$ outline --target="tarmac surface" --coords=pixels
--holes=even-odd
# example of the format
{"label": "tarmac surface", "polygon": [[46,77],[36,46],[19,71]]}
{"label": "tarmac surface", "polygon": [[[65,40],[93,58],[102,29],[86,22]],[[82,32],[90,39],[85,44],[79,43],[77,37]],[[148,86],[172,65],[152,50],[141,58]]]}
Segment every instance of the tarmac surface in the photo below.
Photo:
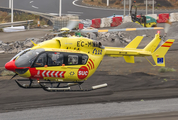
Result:
{"label": "tarmac surface", "polygon": [[[2,75],[0,78],[0,112],[0,116],[4,114],[4,113],[11,114],[11,112],[40,108],[56,106],[77,105],[103,103],[109,103],[116,102],[118,103],[123,102],[147,100],[174,98],[178,97],[177,90],[178,92],[178,77],[177,70],[178,72],[177,57],[178,59],[177,42],[171,48],[166,55],[166,68],[173,68],[177,71],[173,72],[160,73],[159,71],[160,67],[154,67],[149,64],[144,58],[135,58],[136,63],[132,64],[126,63],[123,58],[115,58],[105,57],[94,75],[85,82],[82,86],[84,88],[88,88],[95,85],[107,83],[109,87],[89,92],[68,92],[60,93],[62,92],[54,93],[46,92],[41,89],[25,89],[19,88],[13,80],[9,80],[11,76],[3,77]],[[158,120],[162,118],[178,118],[175,114],[178,110],[174,110],[174,112],[169,111],[165,114],[152,114],[153,118]],[[15,54],[0,54],[1,62],[1,67],[3,70],[4,63],[11,59]],[[123,117],[120,119],[141,119],[143,118],[147,120],[151,119],[148,114],[143,116]],[[26,114],[19,114],[22,116],[18,118],[22,118]],[[170,102],[164,103],[169,106]],[[104,118],[107,119],[116,119],[114,118]],[[99,116],[95,118],[102,117],[102,116],[98,115]],[[42,118],[38,117],[39,120]]]}

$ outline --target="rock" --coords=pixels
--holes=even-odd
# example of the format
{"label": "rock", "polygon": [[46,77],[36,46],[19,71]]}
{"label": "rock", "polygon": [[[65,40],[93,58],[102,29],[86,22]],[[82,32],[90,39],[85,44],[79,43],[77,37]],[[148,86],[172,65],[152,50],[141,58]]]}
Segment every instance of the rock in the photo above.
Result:
{"label": "rock", "polygon": [[32,47],[33,45],[31,41],[25,41],[24,46],[27,47]]}
{"label": "rock", "polygon": [[18,53],[18,50],[16,49],[14,49],[10,52],[13,53]]}
{"label": "rock", "polygon": [[0,54],[5,53],[5,51],[0,51]]}

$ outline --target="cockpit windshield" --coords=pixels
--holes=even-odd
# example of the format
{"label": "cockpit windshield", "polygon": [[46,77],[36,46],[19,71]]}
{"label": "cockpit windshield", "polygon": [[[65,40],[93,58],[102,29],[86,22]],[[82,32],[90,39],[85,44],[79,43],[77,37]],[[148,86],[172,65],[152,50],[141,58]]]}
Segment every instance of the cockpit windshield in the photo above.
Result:
{"label": "cockpit windshield", "polygon": [[29,51],[28,51],[20,56],[19,56],[15,62],[15,65],[18,67],[30,67],[31,66],[38,55],[40,53],[46,50],[42,49],[34,49]]}
{"label": "cockpit windshield", "polygon": [[28,48],[24,50],[23,50],[14,56],[10,61],[11,61],[18,57],[19,56],[20,56],[31,49],[32,48]]}

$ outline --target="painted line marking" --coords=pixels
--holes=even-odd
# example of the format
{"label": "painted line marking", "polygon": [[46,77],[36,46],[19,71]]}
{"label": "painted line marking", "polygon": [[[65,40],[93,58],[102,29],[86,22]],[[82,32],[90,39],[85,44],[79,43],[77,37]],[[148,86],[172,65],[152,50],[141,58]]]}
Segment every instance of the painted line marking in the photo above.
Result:
{"label": "painted line marking", "polygon": [[35,1],[30,1],[30,3],[33,3]]}
{"label": "painted line marking", "polygon": [[38,7],[32,5],[33,8],[38,9]]}
{"label": "painted line marking", "polygon": [[67,11],[67,13],[72,13],[79,14],[83,14],[83,12],[77,12],[71,11]]}
{"label": "painted line marking", "polygon": [[[74,2],[77,2],[79,0],[75,0],[71,3],[74,3],[72,4],[78,7],[82,7],[85,8],[94,9],[105,10],[109,10],[116,11],[117,10],[118,12],[118,9],[112,9],[100,8],[91,7],[79,5]],[[123,11],[123,10],[122,9],[122,11]],[[127,11],[128,11],[128,10],[127,9]]]}

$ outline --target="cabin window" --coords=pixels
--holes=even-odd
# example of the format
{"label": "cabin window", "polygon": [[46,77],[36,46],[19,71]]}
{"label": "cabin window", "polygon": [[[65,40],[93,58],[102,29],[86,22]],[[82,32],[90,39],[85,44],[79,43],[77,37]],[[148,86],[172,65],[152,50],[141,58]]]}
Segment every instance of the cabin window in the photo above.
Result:
{"label": "cabin window", "polygon": [[78,64],[78,55],[68,55],[68,65],[74,65]]}
{"label": "cabin window", "polygon": [[51,52],[53,53],[48,53],[48,66],[61,66],[63,63],[63,58],[64,60],[63,54],[62,54],[58,52]]}
{"label": "cabin window", "polygon": [[88,59],[88,55],[75,53],[65,53],[64,62],[64,64],[69,65],[85,65],[87,63]]}

